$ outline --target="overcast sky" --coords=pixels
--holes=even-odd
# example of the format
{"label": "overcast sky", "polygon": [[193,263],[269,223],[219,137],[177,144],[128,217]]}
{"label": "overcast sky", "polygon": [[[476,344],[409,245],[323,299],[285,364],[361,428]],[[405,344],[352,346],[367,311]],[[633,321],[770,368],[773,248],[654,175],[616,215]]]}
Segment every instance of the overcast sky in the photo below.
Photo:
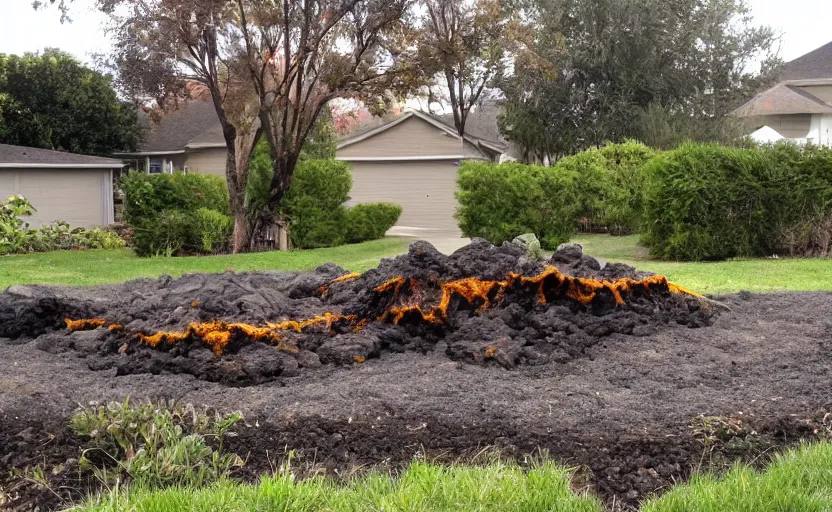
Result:
{"label": "overcast sky", "polygon": [[[58,9],[50,8],[35,12],[31,6],[31,0],[0,0],[4,4],[0,21],[0,53],[19,54],[29,51],[37,51],[47,47],[56,47],[73,54],[81,60],[90,61],[92,54],[106,52],[109,46],[103,27],[106,17],[92,9],[93,0],[74,0],[70,15],[73,19],[72,23],[61,24]],[[832,18],[832,0],[750,0],[756,23],[770,25],[783,33],[781,58],[788,61],[832,41],[832,33],[829,29],[829,22]]]}

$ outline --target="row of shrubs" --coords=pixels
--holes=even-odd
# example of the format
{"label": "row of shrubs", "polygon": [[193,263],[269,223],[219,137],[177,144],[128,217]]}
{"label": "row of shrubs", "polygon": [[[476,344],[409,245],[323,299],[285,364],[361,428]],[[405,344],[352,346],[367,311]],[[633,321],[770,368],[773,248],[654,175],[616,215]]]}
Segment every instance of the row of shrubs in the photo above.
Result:
{"label": "row of shrubs", "polygon": [[0,204],[0,255],[53,251],[60,250],[110,249],[124,247],[124,240],[115,233],[99,229],[71,228],[67,222],[57,221],[51,224],[42,226],[38,229],[30,229],[28,223],[24,219],[36,213],[36,209],[29,200],[20,195],[15,195]]}
{"label": "row of shrubs", "polygon": [[132,241],[133,248],[139,256],[194,254],[205,254],[226,251],[234,222],[230,214],[228,191],[225,181],[217,176],[179,173],[171,174],[158,174],[130,173],[122,179],[121,186],[125,196],[124,209],[125,220],[134,230]]}
{"label": "row of shrubs", "polygon": [[630,141],[622,144],[611,144],[601,148],[596,148],[559,160],[555,166],[526,165],[517,163],[495,164],[476,162],[464,162],[459,170],[457,199],[459,203],[457,217],[463,235],[480,237],[499,243],[524,233],[534,233],[545,249],[553,249],[570,238],[582,223],[590,223],[597,229],[619,234],[636,232],[641,222],[642,209],[643,166],[656,155],[654,151],[638,142]]}
{"label": "row of shrubs", "polygon": [[635,141],[592,149],[560,160],[552,167],[515,164],[465,163],[460,167],[457,217],[464,235],[482,237],[498,244],[523,233],[535,233],[544,248],[552,249],[569,238],[582,223],[616,234],[642,232],[642,240],[655,257],[677,260],[715,260],[735,257],[796,256],[832,256],[832,148],[800,147],[785,143],[769,146],[728,147],[711,144],[686,143],[674,150],[658,153]]}
{"label": "row of shrubs", "polygon": [[686,144],[660,155],[645,166],[643,241],[657,258],[685,260],[715,260],[736,257],[764,257],[774,255],[832,257],[832,149],[812,146],[802,148],[789,143],[780,143],[772,146],[733,148],[709,144]]}
{"label": "row of shrubs", "polygon": [[[123,179],[121,185],[125,195],[125,219],[134,229],[133,246],[139,256],[221,253],[227,251],[233,226],[226,183],[222,178],[209,175],[179,173],[151,175],[132,172]],[[349,165],[341,161],[308,159],[298,162],[291,187],[281,203],[279,213],[288,218],[290,235],[293,246],[301,249],[336,246],[346,243],[355,243],[382,238],[385,232],[396,223],[402,211],[400,206],[387,203],[367,203],[345,208],[353,182]]]}

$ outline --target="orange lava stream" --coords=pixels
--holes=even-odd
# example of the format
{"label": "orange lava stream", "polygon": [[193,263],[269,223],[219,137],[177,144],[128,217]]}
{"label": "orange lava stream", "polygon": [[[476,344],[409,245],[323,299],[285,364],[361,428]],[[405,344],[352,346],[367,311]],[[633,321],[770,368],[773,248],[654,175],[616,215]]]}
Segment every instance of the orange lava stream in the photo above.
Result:
{"label": "orange lava stream", "polygon": [[[664,276],[654,275],[641,280],[624,278],[612,281],[589,278],[579,278],[566,276],[553,266],[549,266],[537,276],[527,277],[512,272],[502,281],[483,280],[473,277],[439,284],[442,294],[439,303],[427,311],[419,304],[400,306],[392,306],[379,317],[379,321],[390,321],[396,325],[409,315],[414,314],[419,316],[428,323],[440,324],[447,320],[447,311],[453,296],[460,296],[470,304],[474,304],[478,300],[482,302],[477,311],[483,311],[502,298],[507,290],[518,284],[537,286],[537,298],[541,304],[546,304],[548,293],[559,290],[565,290],[566,296],[584,305],[588,305],[603,291],[609,291],[618,306],[626,303],[623,294],[638,290],[649,294],[651,286],[666,287],[670,293],[685,294],[696,297],[703,296],[669,282]],[[379,293],[392,292],[394,296],[398,296],[407,280],[402,277],[396,277],[375,288],[374,292]],[[411,288],[416,286],[411,279]]]}
{"label": "orange lava stream", "polygon": [[[698,294],[667,281],[664,276],[654,275],[641,280],[624,278],[612,281],[566,276],[552,265],[536,276],[527,277],[512,272],[502,281],[484,280],[474,277],[440,283],[441,297],[437,305],[425,310],[418,302],[424,287],[413,278],[395,277],[372,290],[379,295],[390,293],[395,298],[400,298],[405,284],[413,295],[410,300],[416,304],[390,306],[378,317],[378,321],[397,324],[410,315],[416,315],[426,322],[440,325],[447,321],[447,313],[453,298],[459,296],[472,305],[480,303],[476,311],[483,311],[502,299],[508,290],[518,286],[535,286],[538,300],[541,304],[547,304],[547,295],[557,291],[581,304],[588,305],[601,293],[605,291],[611,294],[618,306],[626,303],[624,295],[638,290],[649,295],[651,286],[664,287],[671,293],[702,297]],[[372,319],[327,312],[314,318],[268,323],[265,327],[241,323],[219,321],[190,323],[183,331],[160,331],[151,335],[136,333],[139,339],[154,347],[163,343],[170,344],[196,337],[211,347],[215,354],[221,355],[234,335],[240,334],[253,341],[275,342],[280,350],[297,353],[298,347],[280,337],[280,331],[292,330],[299,333],[313,327],[322,327],[330,332],[334,323],[341,321],[347,322],[357,332],[367,325]],[[108,322],[101,318],[73,320],[66,318],[65,322],[69,331],[86,330],[107,326]],[[358,274],[353,273],[336,278],[332,283],[341,282],[357,278]],[[110,331],[124,329],[120,324],[109,324]],[[486,356],[492,357],[496,349]]]}

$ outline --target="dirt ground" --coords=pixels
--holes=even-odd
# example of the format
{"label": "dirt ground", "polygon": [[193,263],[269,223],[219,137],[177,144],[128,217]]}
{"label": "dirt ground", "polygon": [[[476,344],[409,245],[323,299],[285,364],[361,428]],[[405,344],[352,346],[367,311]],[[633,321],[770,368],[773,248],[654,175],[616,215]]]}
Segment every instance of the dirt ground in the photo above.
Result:
{"label": "dirt ground", "polygon": [[[288,365],[282,354],[276,371],[255,373],[258,379],[224,380],[216,375],[238,374],[252,345],[228,346],[231,353],[218,357],[206,348],[158,351],[122,345],[122,335],[105,329],[71,332],[54,325],[59,314],[76,307],[81,314],[101,303],[131,304],[146,312],[150,306],[135,306],[138,295],[151,302],[158,300],[146,292],[162,281],[143,280],[131,285],[82,290],[15,289],[16,298],[0,304],[8,332],[11,319],[28,318],[29,331],[0,340],[0,475],[42,462],[52,466],[77,456],[77,442],[64,426],[77,405],[112,400],[170,399],[243,412],[247,420],[230,447],[249,460],[239,476],[251,477],[280,465],[288,450],[298,451],[293,463],[304,469],[339,474],[370,465],[397,466],[417,457],[448,459],[467,458],[489,446],[521,461],[537,451],[580,469],[580,481],[613,505],[634,505],[711,460],[757,460],[776,449],[813,436],[832,407],[832,293],[740,294],[717,298],[730,309],[709,315],[669,297],[652,300],[653,309],[625,306],[627,328],[594,329],[618,310],[592,306],[556,310],[571,316],[570,325],[554,329],[511,324],[517,306],[492,314],[458,308],[451,333],[438,334],[418,322],[401,328],[410,336],[398,346],[385,340],[385,325],[366,334],[345,331],[337,336],[354,351],[365,347],[363,362],[320,352],[319,331],[294,340],[302,351],[320,354],[316,363]],[[689,426],[700,415],[742,418],[746,428],[739,442],[718,443],[708,451]],[[476,357],[491,345],[477,338],[490,329],[509,341],[503,357]],[[50,492],[34,493],[29,489],[14,506],[24,510],[39,502],[46,510],[61,503]],[[190,360],[211,361],[211,372],[188,371]],[[504,268],[535,267],[514,253]],[[203,277],[182,278],[194,290],[207,287]],[[181,327],[193,319],[184,315],[159,322]],[[466,327],[471,318],[488,320],[479,332]],[[320,282],[329,282],[341,272],[333,268],[322,272]],[[253,322],[259,313],[242,305],[240,315]],[[230,361],[231,371],[217,374],[215,362]],[[459,339],[467,337],[477,348],[459,348]],[[295,299],[312,308],[309,295],[296,294]],[[155,320],[148,316],[134,324],[144,329]],[[350,300],[330,299],[345,312]],[[78,498],[70,488],[58,493],[64,498]],[[369,346],[360,341],[365,335],[378,338]],[[300,307],[290,302],[282,304],[285,312]],[[126,366],[117,359],[145,362]],[[7,478],[6,491],[18,489]],[[533,316],[547,314],[535,306]],[[550,297],[553,307],[566,308]]]}

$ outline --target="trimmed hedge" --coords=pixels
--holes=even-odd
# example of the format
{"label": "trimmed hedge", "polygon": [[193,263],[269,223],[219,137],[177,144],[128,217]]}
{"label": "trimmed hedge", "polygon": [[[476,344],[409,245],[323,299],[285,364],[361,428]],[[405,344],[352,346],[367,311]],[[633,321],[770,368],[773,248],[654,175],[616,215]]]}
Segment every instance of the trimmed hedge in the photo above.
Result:
{"label": "trimmed hedge", "polygon": [[828,256],[832,247],[832,150],[827,148],[800,148],[784,144],[760,148],[733,148],[710,144],[687,143],[652,160],[645,167],[646,178],[644,204],[645,228],[642,239],[656,257],[678,260],[716,260],[737,257],[756,257],[784,254],[807,256]]}
{"label": "trimmed hedge", "polygon": [[574,199],[578,190],[578,174],[569,168],[536,166],[511,163],[497,165],[479,162],[465,162],[459,167],[458,178],[459,190],[456,195],[459,205],[456,215],[463,234],[468,237],[481,237],[496,244],[512,240],[519,235],[527,233],[535,234],[544,248],[551,249],[568,240],[577,226],[577,216],[582,205]]}
{"label": "trimmed hedge", "polygon": [[402,212],[402,207],[396,204],[380,202],[381,203],[362,203],[346,210],[346,243],[356,243],[383,238],[385,234],[398,220]]}
{"label": "trimmed hedge", "polygon": [[637,233],[641,227],[643,207],[644,165],[657,156],[656,151],[637,141],[629,140],[619,144],[608,144],[599,150],[604,159],[607,172],[605,177],[610,180],[609,185],[610,192],[606,198],[606,203],[602,205],[602,214],[594,222],[605,227],[607,231],[615,235]]}
{"label": "trimmed hedge", "polygon": [[655,156],[654,151],[635,141],[628,141],[621,144],[609,144],[600,148],[594,148],[562,159],[553,167],[534,166],[515,163],[498,165],[482,163],[466,162],[460,167],[457,198],[460,204],[457,215],[460,227],[465,235],[485,238],[495,243],[512,240],[516,236],[526,233],[535,233],[545,249],[555,249],[558,244],[568,240],[581,223],[592,230],[620,234],[635,233],[640,226],[642,208],[643,166]]}
{"label": "trimmed hedge", "polygon": [[298,161],[290,187],[280,205],[280,210],[289,220],[292,243],[294,247],[303,249],[335,246],[343,244],[345,240],[345,220],[346,210],[343,204],[348,200],[352,182],[349,163],[333,160],[309,160]]}
{"label": "trimmed hedge", "polygon": [[153,217],[165,210],[195,211],[201,208],[206,208],[230,215],[228,191],[226,181],[222,178],[211,175],[178,173],[170,174],[149,174],[134,172],[124,177],[120,183],[125,195],[125,219],[128,223],[133,224]]}
{"label": "trimmed hedge", "polygon": [[131,173],[122,180],[122,188],[125,194],[125,218],[135,231],[132,241],[134,250],[140,256],[195,254],[221,252],[226,249],[233,225],[233,220],[229,214],[229,202],[226,181],[217,176],[196,174],[157,174]]}

